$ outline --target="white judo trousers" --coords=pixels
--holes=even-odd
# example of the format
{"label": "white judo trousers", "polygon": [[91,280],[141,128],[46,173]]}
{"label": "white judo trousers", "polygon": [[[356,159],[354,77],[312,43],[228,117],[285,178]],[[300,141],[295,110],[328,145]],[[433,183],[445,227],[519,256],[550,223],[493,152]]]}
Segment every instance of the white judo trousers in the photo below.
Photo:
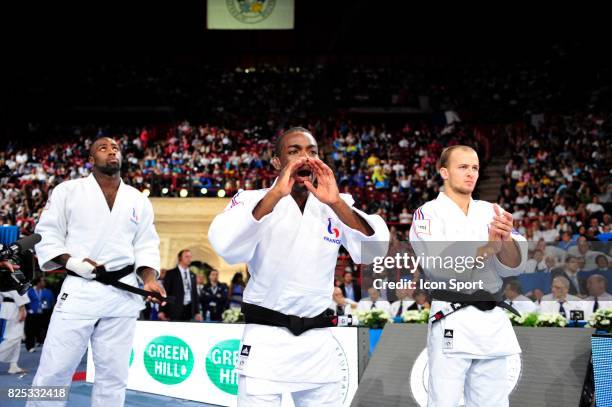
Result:
{"label": "white judo trousers", "polygon": [[0,362],[7,363],[17,363],[19,359],[21,348],[21,342],[24,331],[24,324],[25,323],[11,320],[7,320],[3,321],[0,321],[0,324],[4,323],[3,331],[0,334],[2,336],[0,344]]}
{"label": "white judo trousers", "polygon": [[[38,370],[33,382],[32,386],[70,386],[74,372],[82,358],[90,340],[95,368],[95,379],[92,395],[91,407],[123,406],[124,402],[128,376],[129,360],[136,323],[136,318],[128,317],[122,317],[75,319],[74,315],[70,315],[59,312],[54,312],[51,319]],[[26,407],[58,407],[66,405],[66,401],[29,401]]]}
{"label": "white judo trousers", "polygon": [[464,396],[465,407],[481,407],[486,406],[505,407],[509,405],[508,400],[507,361],[506,357],[501,357],[486,359],[474,359],[444,354],[442,347],[443,328],[440,322],[429,326],[430,334],[428,338],[428,362],[429,370],[428,407],[457,407]]}
{"label": "white judo trousers", "polygon": [[[341,393],[341,386],[340,382],[333,382],[319,385],[299,391],[289,392],[293,400],[295,407],[337,407],[342,405]],[[283,394],[281,393],[261,394],[261,382],[256,379],[239,375],[238,386],[238,407],[281,407]],[[252,391],[249,389],[255,386],[256,390]],[[278,383],[273,383],[276,388],[278,389]]]}
{"label": "white judo trousers", "polygon": [[[24,322],[19,320],[19,307],[30,302],[27,295],[20,296],[16,291],[0,292],[0,319],[5,320],[0,322],[3,326],[0,330],[0,362],[11,363],[17,363],[20,355],[21,347],[21,343],[24,333]],[[15,302],[2,302],[3,297],[10,298]]]}

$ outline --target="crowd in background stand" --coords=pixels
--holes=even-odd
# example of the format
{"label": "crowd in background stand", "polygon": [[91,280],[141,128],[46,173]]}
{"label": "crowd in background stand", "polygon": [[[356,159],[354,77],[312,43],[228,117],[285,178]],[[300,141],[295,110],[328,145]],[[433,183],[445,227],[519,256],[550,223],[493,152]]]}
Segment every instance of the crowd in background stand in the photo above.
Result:
{"label": "crowd in background stand", "polygon": [[[531,241],[529,273],[566,267],[567,256],[551,255],[557,248],[568,252],[584,239],[588,244],[611,232],[610,115],[596,113],[605,110],[604,90],[611,73],[577,64],[575,50],[554,47],[539,61],[481,66],[437,67],[416,63],[408,68],[334,65],[286,66],[263,65],[231,70],[210,65],[178,70],[172,66],[143,67],[124,64],[89,66],[76,75],[64,72],[80,84],[61,91],[84,106],[171,106],[186,117],[199,117],[207,120],[115,127],[91,125],[59,126],[47,135],[47,127],[31,124],[24,139],[43,140],[35,143],[11,142],[0,153],[0,214],[4,225],[18,225],[22,234],[31,234],[52,189],[60,182],[90,174],[89,148],[97,136],[108,135],[121,142],[124,157],[122,175],[125,182],[153,196],[217,196],[219,190],[230,196],[239,190],[270,187],[276,174],[270,163],[275,138],[291,124],[309,128],[319,140],[321,155],[334,170],[341,191],[353,194],[358,208],[381,215],[390,225],[392,243],[406,239],[412,220],[412,211],[438,194],[441,183],[435,165],[443,147],[454,144],[469,144],[479,152],[484,170],[498,142],[509,155],[497,202],[514,215],[515,227]],[[345,113],[349,108],[399,108],[419,115],[400,124],[395,120],[368,117],[357,119]],[[60,81],[49,81],[49,86],[36,86],[38,78],[25,85],[24,93],[40,104],[52,99],[60,90],[55,88]],[[576,66],[584,70],[594,69],[577,88],[563,72]],[[359,271],[341,251],[337,275],[349,270],[360,281]],[[244,283],[235,282],[228,290],[228,304],[238,305]]]}

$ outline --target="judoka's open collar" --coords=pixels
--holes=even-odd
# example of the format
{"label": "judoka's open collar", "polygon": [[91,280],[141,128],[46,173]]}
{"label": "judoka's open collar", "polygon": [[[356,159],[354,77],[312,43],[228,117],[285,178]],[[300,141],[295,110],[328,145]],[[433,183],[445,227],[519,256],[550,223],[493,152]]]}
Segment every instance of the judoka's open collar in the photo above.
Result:
{"label": "judoka's open collar", "polygon": [[[461,208],[447,195],[442,191],[440,191],[437,200],[441,202],[444,206],[450,208],[454,208],[460,213],[464,216],[466,216],[463,212]],[[468,213],[467,216],[468,216],[473,212],[474,204],[475,200],[471,197],[470,196],[470,201],[468,209]]]}
{"label": "judoka's open collar", "polygon": [[[88,181],[93,183],[95,185],[99,186],[98,182],[97,181],[94,176],[93,172],[91,172],[87,177]],[[123,188],[121,187],[125,184],[124,183],[121,177],[119,177],[120,181],[119,188]]]}

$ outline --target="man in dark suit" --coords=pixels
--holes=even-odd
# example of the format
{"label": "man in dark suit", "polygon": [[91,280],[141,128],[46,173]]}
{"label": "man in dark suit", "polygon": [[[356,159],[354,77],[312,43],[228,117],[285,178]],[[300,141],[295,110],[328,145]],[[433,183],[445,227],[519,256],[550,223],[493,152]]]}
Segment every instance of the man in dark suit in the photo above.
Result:
{"label": "man in dark suit", "polygon": [[551,270],[551,282],[556,277],[560,276],[565,278],[570,282],[569,290],[569,294],[574,295],[584,295],[587,293],[586,288],[586,281],[582,281],[579,279],[580,263],[581,259],[570,254],[566,258],[564,267],[561,267]]}
{"label": "man in dark suit", "polygon": [[202,316],[199,309],[196,275],[188,269],[191,263],[192,256],[190,251],[185,249],[178,252],[178,264],[176,268],[167,270],[166,274],[163,280],[163,285],[168,296],[174,296],[176,301],[172,304],[168,303],[161,310],[158,315],[158,320],[183,321],[189,321],[195,318],[198,321],[202,321]]}
{"label": "man in dark suit", "polygon": [[203,286],[202,292],[200,297],[200,301],[202,306],[202,314],[206,315],[207,311],[210,311],[210,321],[221,321],[223,312],[228,308],[228,293],[229,289],[227,284],[219,282],[219,272],[214,269],[210,271],[208,278],[209,282]]}
{"label": "man in dark suit", "polygon": [[343,283],[339,287],[341,290],[344,297],[353,301],[358,302],[361,300],[361,289],[358,283],[353,280],[353,273],[350,271],[345,271],[343,278]]}

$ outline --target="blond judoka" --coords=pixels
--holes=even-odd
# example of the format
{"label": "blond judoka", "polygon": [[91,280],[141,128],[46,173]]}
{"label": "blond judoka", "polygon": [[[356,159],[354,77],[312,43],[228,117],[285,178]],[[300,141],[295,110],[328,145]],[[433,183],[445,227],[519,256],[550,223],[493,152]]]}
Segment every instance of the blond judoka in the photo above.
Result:
{"label": "blond judoka", "polygon": [[[474,200],[471,196],[478,178],[479,166],[478,156],[474,150],[465,146],[455,146],[443,150],[440,161],[440,173],[444,181],[444,189],[435,200],[428,202],[415,211],[410,233],[410,241],[416,253],[436,256],[443,247],[452,252],[454,246],[462,251],[468,246],[452,242],[473,241],[474,252],[459,254],[486,258],[485,269],[477,274],[487,292],[496,293],[502,289],[502,278],[519,274],[524,270],[527,254],[526,240],[512,229],[512,216],[496,205],[483,201]],[[508,389],[506,369],[506,357],[520,353],[521,349],[505,310],[497,307],[484,312],[473,306],[467,306],[429,325],[428,344],[429,376],[428,407],[458,406],[463,391],[466,406],[484,406],[499,407],[508,405]],[[448,310],[449,302],[434,299],[431,308],[431,316],[442,310]],[[442,278],[439,270],[424,268],[425,274],[431,280]],[[467,273],[456,273],[458,278]]]}

